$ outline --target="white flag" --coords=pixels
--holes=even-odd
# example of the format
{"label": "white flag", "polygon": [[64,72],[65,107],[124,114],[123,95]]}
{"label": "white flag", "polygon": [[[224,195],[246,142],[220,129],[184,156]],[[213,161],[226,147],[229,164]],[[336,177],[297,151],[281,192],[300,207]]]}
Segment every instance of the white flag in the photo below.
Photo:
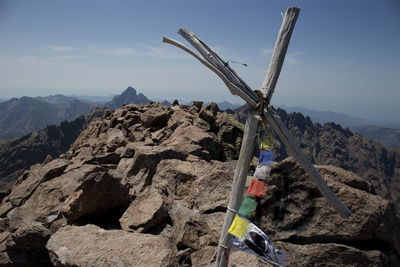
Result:
{"label": "white flag", "polygon": [[232,246],[237,249],[257,256],[264,260],[276,265],[283,267],[285,267],[285,261],[287,256],[285,252],[277,249],[272,245],[272,242],[259,228],[249,221],[249,223],[246,228],[244,236],[241,238],[235,236],[231,236]]}

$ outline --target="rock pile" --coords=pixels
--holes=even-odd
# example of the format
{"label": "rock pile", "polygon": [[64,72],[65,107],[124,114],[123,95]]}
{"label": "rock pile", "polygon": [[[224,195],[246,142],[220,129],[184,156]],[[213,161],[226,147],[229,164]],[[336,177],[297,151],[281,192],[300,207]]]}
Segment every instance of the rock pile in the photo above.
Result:
{"label": "rock pile", "polygon": [[[93,120],[67,152],[58,158],[35,166],[23,173],[9,195],[1,201],[0,212],[0,265],[14,264],[38,266],[206,266],[215,251],[223,221],[234,171],[230,160],[236,158],[242,135],[242,127],[233,116],[219,111],[216,104],[166,107],[156,103],[142,105],[127,105],[114,111],[106,111],[102,119]],[[400,253],[400,241],[399,222],[391,203],[373,194],[372,185],[352,173],[330,166],[319,166],[319,170],[332,188],[354,213],[350,218],[342,219],[325,201],[303,171],[290,158],[274,165],[268,192],[262,202],[255,221],[277,245],[289,254],[288,266],[397,266]],[[236,252],[231,256],[231,266],[270,266],[249,255]]]}

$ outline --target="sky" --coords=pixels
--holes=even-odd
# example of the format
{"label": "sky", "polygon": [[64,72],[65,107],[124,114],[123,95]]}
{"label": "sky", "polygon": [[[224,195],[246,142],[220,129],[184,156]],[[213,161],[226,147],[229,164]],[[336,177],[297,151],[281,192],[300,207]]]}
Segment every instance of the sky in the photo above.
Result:
{"label": "sky", "polygon": [[247,67],[237,64],[230,64],[253,89],[259,89],[264,78],[282,19],[281,14],[288,6],[299,6],[301,10],[289,47],[283,68],[271,103],[275,105],[298,106],[314,109],[335,111],[370,119],[400,123],[400,104],[400,0],[334,0],[306,0],[302,1],[268,0],[241,1],[233,0],[186,0],[133,1],[69,0],[0,0],[0,98],[28,96],[42,96],[54,94],[99,96],[120,94],[127,86],[132,86],[151,99],[174,99],[242,103],[241,99],[231,94],[219,78],[193,58],[176,48],[162,42],[162,37],[167,36],[187,44],[177,32],[180,27],[186,26],[207,43],[224,59],[247,63]]}

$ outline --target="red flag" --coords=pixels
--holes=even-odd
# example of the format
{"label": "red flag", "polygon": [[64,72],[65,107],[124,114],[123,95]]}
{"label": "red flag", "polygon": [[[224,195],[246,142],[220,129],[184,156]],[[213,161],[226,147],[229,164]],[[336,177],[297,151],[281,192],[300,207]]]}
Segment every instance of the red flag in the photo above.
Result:
{"label": "red flag", "polygon": [[259,197],[263,197],[265,194],[265,184],[264,182],[257,179],[253,179],[252,178],[251,183],[247,191],[247,194],[252,196]]}

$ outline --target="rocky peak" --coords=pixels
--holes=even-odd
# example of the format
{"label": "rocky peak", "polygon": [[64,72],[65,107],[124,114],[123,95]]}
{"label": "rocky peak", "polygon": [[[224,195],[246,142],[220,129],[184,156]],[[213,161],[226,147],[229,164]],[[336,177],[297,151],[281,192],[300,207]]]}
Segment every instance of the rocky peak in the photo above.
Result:
{"label": "rocky peak", "polygon": [[132,95],[136,96],[136,94],[137,94],[135,89],[133,87],[129,86],[122,94],[122,95],[127,96]]}
{"label": "rocky peak", "polygon": [[132,87],[129,87],[120,95],[115,96],[112,100],[106,103],[105,106],[111,109],[121,108],[124,104],[141,104],[150,103],[151,101],[141,93],[137,94],[136,90]]}
{"label": "rocky peak", "polygon": [[[156,103],[142,105],[130,104],[114,110],[106,110],[103,118],[94,119],[64,155],[33,166],[22,174],[8,196],[3,199],[0,206],[0,264],[10,264],[50,266],[192,266],[206,266],[217,247],[234,172],[233,166],[242,137],[242,126],[232,115],[219,111],[216,105],[176,105],[169,107]],[[396,266],[400,253],[399,219],[395,214],[392,203],[374,194],[370,183],[350,172],[330,166],[317,166],[319,172],[354,214],[344,220],[326,202],[301,168],[290,158],[273,165],[272,176],[268,183],[267,195],[262,199],[255,221],[271,238],[277,246],[288,253],[288,266],[311,266],[315,265],[338,266]],[[231,266],[267,266],[251,255],[234,252],[231,258]]]}

